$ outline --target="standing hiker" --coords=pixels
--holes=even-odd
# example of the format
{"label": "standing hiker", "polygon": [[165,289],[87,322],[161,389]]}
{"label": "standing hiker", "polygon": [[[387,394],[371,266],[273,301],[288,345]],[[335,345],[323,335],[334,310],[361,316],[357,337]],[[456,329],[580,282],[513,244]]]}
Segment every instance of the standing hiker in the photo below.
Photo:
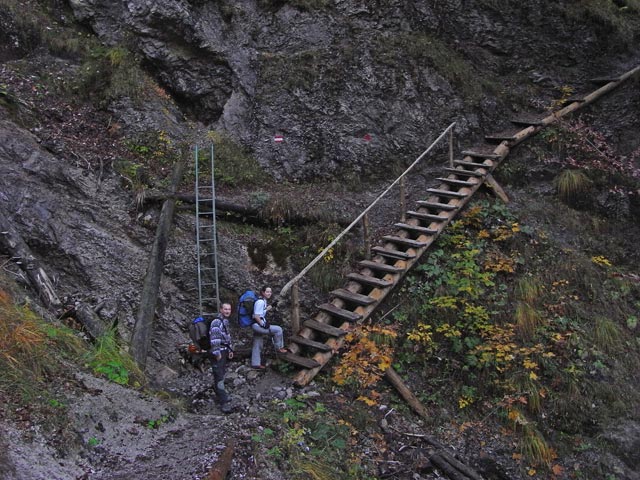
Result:
{"label": "standing hiker", "polygon": [[233,352],[229,330],[229,319],[232,309],[230,303],[222,303],[218,315],[212,320],[209,333],[211,347],[210,356],[214,378],[214,390],[223,413],[230,413],[232,409],[229,396],[225,389],[224,382],[226,372],[227,360],[233,359]]}
{"label": "standing hiker", "polygon": [[283,331],[281,327],[276,325],[270,325],[266,318],[267,312],[273,308],[267,304],[272,295],[272,289],[266,286],[261,289],[259,298],[255,301],[253,313],[253,323],[251,327],[254,333],[252,349],[251,362],[252,368],[262,370],[267,367],[261,363],[261,352],[263,345],[264,336],[270,336],[278,353],[285,353],[289,351],[284,347],[283,336]]}

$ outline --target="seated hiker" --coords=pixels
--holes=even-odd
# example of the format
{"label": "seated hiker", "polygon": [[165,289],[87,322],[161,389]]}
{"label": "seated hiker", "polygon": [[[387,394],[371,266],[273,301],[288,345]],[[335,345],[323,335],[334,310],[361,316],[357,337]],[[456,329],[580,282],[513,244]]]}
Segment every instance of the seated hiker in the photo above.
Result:
{"label": "seated hiker", "polygon": [[227,360],[234,358],[229,327],[229,318],[232,311],[231,303],[222,303],[218,315],[212,320],[209,333],[210,337],[210,358],[214,380],[214,390],[222,412],[227,413],[231,412],[230,399],[224,385],[224,381],[226,372]]}
{"label": "seated hiker", "polygon": [[278,353],[286,353],[288,350],[284,348],[283,335],[283,331],[281,327],[276,325],[270,325],[265,317],[272,307],[267,304],[272,295],[272,289],[269,287],[263,287],[260,291],[259,299],[254,303],[253,318],[254,323],[250,326],[254,332],[251,359],[251,366],[255,369],[263,369],[267,368],[261,363],[261,353],[265,336],[270,336]]}

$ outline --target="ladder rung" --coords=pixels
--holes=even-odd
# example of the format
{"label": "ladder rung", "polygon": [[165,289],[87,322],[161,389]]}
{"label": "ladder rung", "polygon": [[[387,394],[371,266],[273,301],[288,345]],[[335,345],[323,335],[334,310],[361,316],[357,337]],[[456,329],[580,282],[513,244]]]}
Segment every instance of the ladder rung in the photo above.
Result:
{"label": "ladder rung", "polygon": [[455,210],[460,207],[459,206],[443,203],[424,201],[417,201],[417,204],[423,207],[439,210],[450,211]]}
{"label": "ladder rung", "polygon": [[347,331],[333,326],[325,323],[319,322],[315,320],[309,319],[304,322],[303,325],[313,330],[319,331],[326,334],[331,336],[338,337],[345,335]]}
{"label": "ladder rung", "polygon": [[437,196],[451,197],[458,198],[464,198],[468,196],[468,194],[447,190],[443,190],[439,189],[429,188],[427,192]]}
{"label": "ladder rung", "polygon": [[318,362],[310,358],[304,357],[290,353],[282,354],[279,357],[289,362],[300,366],[306,368],[311,369],[316,368],[322,366]]}
{"label": "ladder rung", "polygon": [[376,246],[371,249],[373,252],[382,256],[394,259],[408,260],[414,258],[415,258],[415,254],[405,252],[393,249],[388,249],[380,246]]}
{"label": "ladder rung", "polygon": [[427,220],[435,222],[443,222],[448,220],[450,218],[446,217],[443,217],[431,214],[424,213],[415,211],[408,211],[406,212],[408,216],[420,219]]}
{"label": "ladder rung", "polygon": [[354,303],[363,306],[370,305],[376,302],[376,299],[368,296],[357,293],[352,292],[346,289],[337,289],[329,292],[334,296],[342,300]]}
{"label": "ladder rung", "polygon": [[300,336],[295,335],[289,338],[291,342],[318,350],[323,351],[331,351],[332,349],[331,347],[324,343],[319,342],[304,338]]}
{"label": "ladder rung", "polygon": [[392,281],[385,280],[370,276],[356,273],[351,273],[347,275],[348,279],[364,284],[380,288],[384,288],[393,285]]}
{"label": "ladder rung", "polygon": [[436,179],[439,180],[446,184],[459,186],[464,187],[472,187],[478,185],[478,183],[464,180],[453,179],[449,178],[439,177]]}
{"label": "ladder rung", "polygon": [[403,223],[395,223],[394,226],[404,230],[409,231],[416,232],[428,235],[434,235],[438,233],[438,230],[416,225],[414,225]]}
{"label": "ladder rung", "polygon": [[[457,175],[461,176],[465,176],[470,177],[468,176],[477,177],[484,177],[487,173],[483,173],[472,170],[459,169],[455,168],[445,168],[444,170],[448,173]],[[479,164],[474,164],[474,166],[475,166]]]}
{"label": "ladder rung", "polygon": [[389,273],[397,273],[404,272],[405,268],[395,266],[380,262],[377,262],[369,260],[364,260],[357,263],[364,268],[368,268],[375,271],[379,271]]}
{"label": "ladder rung", "polygon": [[352,322],[356,322],[362,318],[362,315],[353,312],[345,309],[340,308],[330,303],[325,303],[318,306],[319,309],[335,317]]}
{"label": "ladder rung", "polygon": [[428,243],[398,236],[386,235],[382,237],[383,240],[397,244],[417,248],[425,247]]}
{"label": "ladder rung", "polygon": [[464,156],[467,156],[475,158],[488,159],[500,159],[501,155],[490,153],[486,153],[471,151],[463,151],[460,153]]}
{"label": "ladder rung", "polygon": [[462,160],[454,160],[454,164],[466,167],[475,168],[481,168],[488,169],[492,168],[493,164],[488,165],[484,163],[470,162]]}

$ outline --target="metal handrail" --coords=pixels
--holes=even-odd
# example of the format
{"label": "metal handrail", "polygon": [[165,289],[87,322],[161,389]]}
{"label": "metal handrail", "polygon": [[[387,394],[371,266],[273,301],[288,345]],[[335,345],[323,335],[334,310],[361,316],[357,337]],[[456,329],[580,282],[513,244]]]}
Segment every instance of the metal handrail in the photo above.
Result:
{"label": "metal handrail", "polygon": [[401,180],[421,160],[430,152],[437,143],[441,141],[444,136],[451,131],[457,122],[452,122],[441,134],[411,165],[383,192],[347,227],[326,247],[294,278],[289,281],[280,291],[280,296],[285,295],[293,285],[299,281],[319,260],[323,258],[330,249],[347,233],[367,214],[369,210]]}

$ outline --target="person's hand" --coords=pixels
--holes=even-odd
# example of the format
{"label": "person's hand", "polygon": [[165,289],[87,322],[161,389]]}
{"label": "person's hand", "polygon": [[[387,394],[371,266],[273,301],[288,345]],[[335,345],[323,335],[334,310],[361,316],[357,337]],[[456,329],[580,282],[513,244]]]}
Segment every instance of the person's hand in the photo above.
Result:
{"label": "person's hand", "polygon": [[218,351],[215,355],[216,360],[219,361],[222,359],[222,353]]}
{"label": "person's hand", "polygon": [[268,305],[266,309],[266,311],[270,311],[273,307],[270,305]]}

